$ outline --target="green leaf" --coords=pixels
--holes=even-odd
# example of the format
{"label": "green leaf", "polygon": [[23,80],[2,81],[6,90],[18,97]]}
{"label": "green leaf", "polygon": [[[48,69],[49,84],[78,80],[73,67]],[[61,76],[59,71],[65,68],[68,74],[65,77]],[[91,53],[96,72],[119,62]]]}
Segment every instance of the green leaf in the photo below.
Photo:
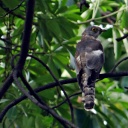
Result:
{"label": "green leaf", "polygon": [[66,12],[68,8],[65,6],[63,6],[59,8],[56,12],[56,14],[60,14]]}
{"label": "green leaf", "polygon": [[[107,47],[109,48],[105,49],[105,60],[104,67],[106,72],[108,72],[112,69],[115,64],[115,56],[114,58],[115,55],[114,54],[113,47]],[[117,43],[116,41],[115,43]],[[116,50],[115,51],[116,53]]]}
{"label": "green leaf", "polygon": [[75,69],[75,62],[74,57],[70,51],[68,50],[70,57],[70,67],[73,69]]}
{"label": "green leaf", "polygon": [[6,102],[10,100],[8,99],[1,99],[0,102],[0,104]]}
{"label": "green leaf", "polygon": [[35,120],[34,122],[35,118],[31,116],[29,117],[25,117],[23,118],[22,127],[26,128],[25,127],[27,128],[29,127],[33,128],[34,124]]}
{"label": "green leaf", "polygon": [[120,11],[121,10],[126,6],[121,6],[121,9],[120,7],[118,14],[117,12],[116,18],[116,22],[120,22],[121,18],[122,20],[122,16],[124,13],[124,11]]}
{"label": "green leaf", "polygon": [[74,42],[78,42],[79,39],[80,41],[81,36],[77,36],[72,38],[71,38],[68,40],[63,41],[62,44],[66,45],[69,44],[74,44]]}
{"label": "green leaf", "polygon": [[64,64],[63,61],[58,59],[58,57],[55,57],[54,60],[57,65],[61,68],[66,70],[67,71],[66,75],[71,75],[69,76],[75,77],[76,75],[72,72],[71,71],[67,66],[67,65]]}
{"label": "green leaf", "polygon": [[47,128],[51,128],[53,122],[53,118],[48,116],[42,117],[44,116],[38,115],[37,115],[35,119],[35,125],[36,127],[34,128],[41,128],[42,127]]}
{"label": "green leaf", "polygon": [[126,10],[123,14],[122,18],[121,19],[121,27],[124,28],[128,29],[128,11]]}
{"label": "green leaf", "polygon": [[128,76],[126,76],[122,78],[121,81],[121,85],[123,88],[128,87]]}
{"label": "green leaf", "polygon": [[112,34],[113,32],[113,36],[114,50],[115,58],[116,60],[119,59],[120,56],[122,51],[121,48],[121,46],[122,44],[116,41],[116,37],[117,39],[119,37],[119,33],[117,29],[113,28]]}
{"label": "green leaf", "polygon": [[54,19],[50,19],[52,20],[48,20],[46,23],[47,29],[49,30],[49,34],[51,34],[51,36],[55,36],[59,41],[61,38],[61,33],[60,28],[58,24],[58,20]]}
{"label": "green leaf", "polygon": [[[42,34],[39,32],[39,34],[38,34],[38,39],[39,41],[38,42],[40,46],[40,47],[44,47],[44,49],[47,49],[45,48],[45,43],[44,43],[43,37],[42,37]],[[46,50],[45,50],[46,51]]]}
{"label": "green leaf", "polygon": [[[69,21],[65,18],[63,17],[59,17],[59,20],[58,20],[61,30],[63,37],[64,38],[69,39],[75,36],[74,31],[73,33],[73,29],[78,28],[78,26],[73,23]],[[66,26],[66,27],[65,28],[65,26]]]}
{"label": "green leaf", "polygon": [[58,69],[56,64],[55,66],[55,64],[52,57],[49,57],[49,59],[48,64],[50,69],[56,78],[59,79],[60,76],[59,75]]}
{"label": "green leaf", "polygon": [[17,116],[18,112],[17,114],[18,110],[17,112],[17,107],[15,106],[10,109],[9,110],[7,113],[7,118],[11,119],[9,120],[14,120]]}
{"label": "green leaf", "polygon": [[82,20],[82,19],[78,14],[72,13],[74,14],[69,13],[65,13],[64,16],[65,17],[68,19],[76,21],[78,20]]}
{"label": "green leaf", "polygon": [[92,11],[92,9],[87,9],[89,10],[84,11],[81,16],[83,19],[85,21],[89,19],[91,19]]}
{"label": "green leaf", "polygon": [[125,112],[115,106],[116,105],[111,104],[110,108],[115,112],[118,113],[123,117],[127,119],[127,116]]}
{"label": "green leaf", "polygon": [[12,9],[18,6],[19,2],[19,0],[14,0],[10,2],[10,0],[2,0],[2,1],[5,5],[6,6],[11,9]]}
{"label": "green leaf", "polygon": [[55,96],[54,98],[55,92],[55,88],[53,88],[49,90],[48,89],[43,91],[44,92],[40,93],[41,97],[43,97],[47,102],[51,100],[51,102],[55,102]]}

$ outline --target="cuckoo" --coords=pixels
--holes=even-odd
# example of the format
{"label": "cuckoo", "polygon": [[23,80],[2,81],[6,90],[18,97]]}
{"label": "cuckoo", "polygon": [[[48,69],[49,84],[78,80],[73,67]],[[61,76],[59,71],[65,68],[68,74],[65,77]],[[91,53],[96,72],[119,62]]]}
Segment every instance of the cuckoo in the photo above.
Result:
{"label": "cuckoo", "polygon": [[104,62],[104,53],[103,48],[100,41],[96,38],[105,30],[100,28],[101,27],[93,26],[89,26],[82,34],[82,36],[81,41],[77,44],[76,48],[75,59],[75,63],[77,76],[77,80],[79,85],[82,92],[82,101],[84,104],[85,111],[86,110],[90,110],[94,107],[95,91],[95,82],[98,77]]}

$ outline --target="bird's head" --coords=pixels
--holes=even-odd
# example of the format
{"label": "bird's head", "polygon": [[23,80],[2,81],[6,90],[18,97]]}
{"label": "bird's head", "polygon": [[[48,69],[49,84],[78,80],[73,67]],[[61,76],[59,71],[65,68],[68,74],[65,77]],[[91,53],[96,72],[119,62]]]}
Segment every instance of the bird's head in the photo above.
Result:
{"label": "bird's head", "polygon": [[94,36],[92,37],[96,38],[103,32],[107,30],[103,29],[99,28],[101,27],[94,26],[90,26],[87,28],[86,29],[83,33],[82,35],[84,36],[85,35]]}

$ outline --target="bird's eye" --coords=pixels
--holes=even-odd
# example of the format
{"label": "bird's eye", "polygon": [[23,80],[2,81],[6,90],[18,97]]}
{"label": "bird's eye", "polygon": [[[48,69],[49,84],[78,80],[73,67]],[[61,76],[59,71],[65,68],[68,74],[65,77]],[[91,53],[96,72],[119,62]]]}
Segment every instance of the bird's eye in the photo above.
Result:
{"label": "bird's eye", "polygon": [[97,28],[94,28],[93,26],[92,31],[96,33],[97,32]]}

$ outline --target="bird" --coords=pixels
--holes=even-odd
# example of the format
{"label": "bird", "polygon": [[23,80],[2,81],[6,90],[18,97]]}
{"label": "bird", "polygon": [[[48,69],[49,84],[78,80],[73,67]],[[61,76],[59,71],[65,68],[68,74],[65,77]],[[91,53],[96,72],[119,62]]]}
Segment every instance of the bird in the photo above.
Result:
{"label": "bird", "polygon": [[84,109],[88,111],[92,110],[94,108],[95,104],[94,105],[95,93],[95,85],[96,79],[98,79],[100,72],[104,63],[104,52],[103,47],[101,43],[97,38],[102,32],[107,31],[104,29],[99,28],[101,27],[95,26],[90,26],[85,29],[85,30],[82,34],[81,40],[78,43],[76,47],[75,57],[74,59],[75,63],[75,67],[77,76],[77,80],[79,85],[82,92],[82,101],[84,105]]}

